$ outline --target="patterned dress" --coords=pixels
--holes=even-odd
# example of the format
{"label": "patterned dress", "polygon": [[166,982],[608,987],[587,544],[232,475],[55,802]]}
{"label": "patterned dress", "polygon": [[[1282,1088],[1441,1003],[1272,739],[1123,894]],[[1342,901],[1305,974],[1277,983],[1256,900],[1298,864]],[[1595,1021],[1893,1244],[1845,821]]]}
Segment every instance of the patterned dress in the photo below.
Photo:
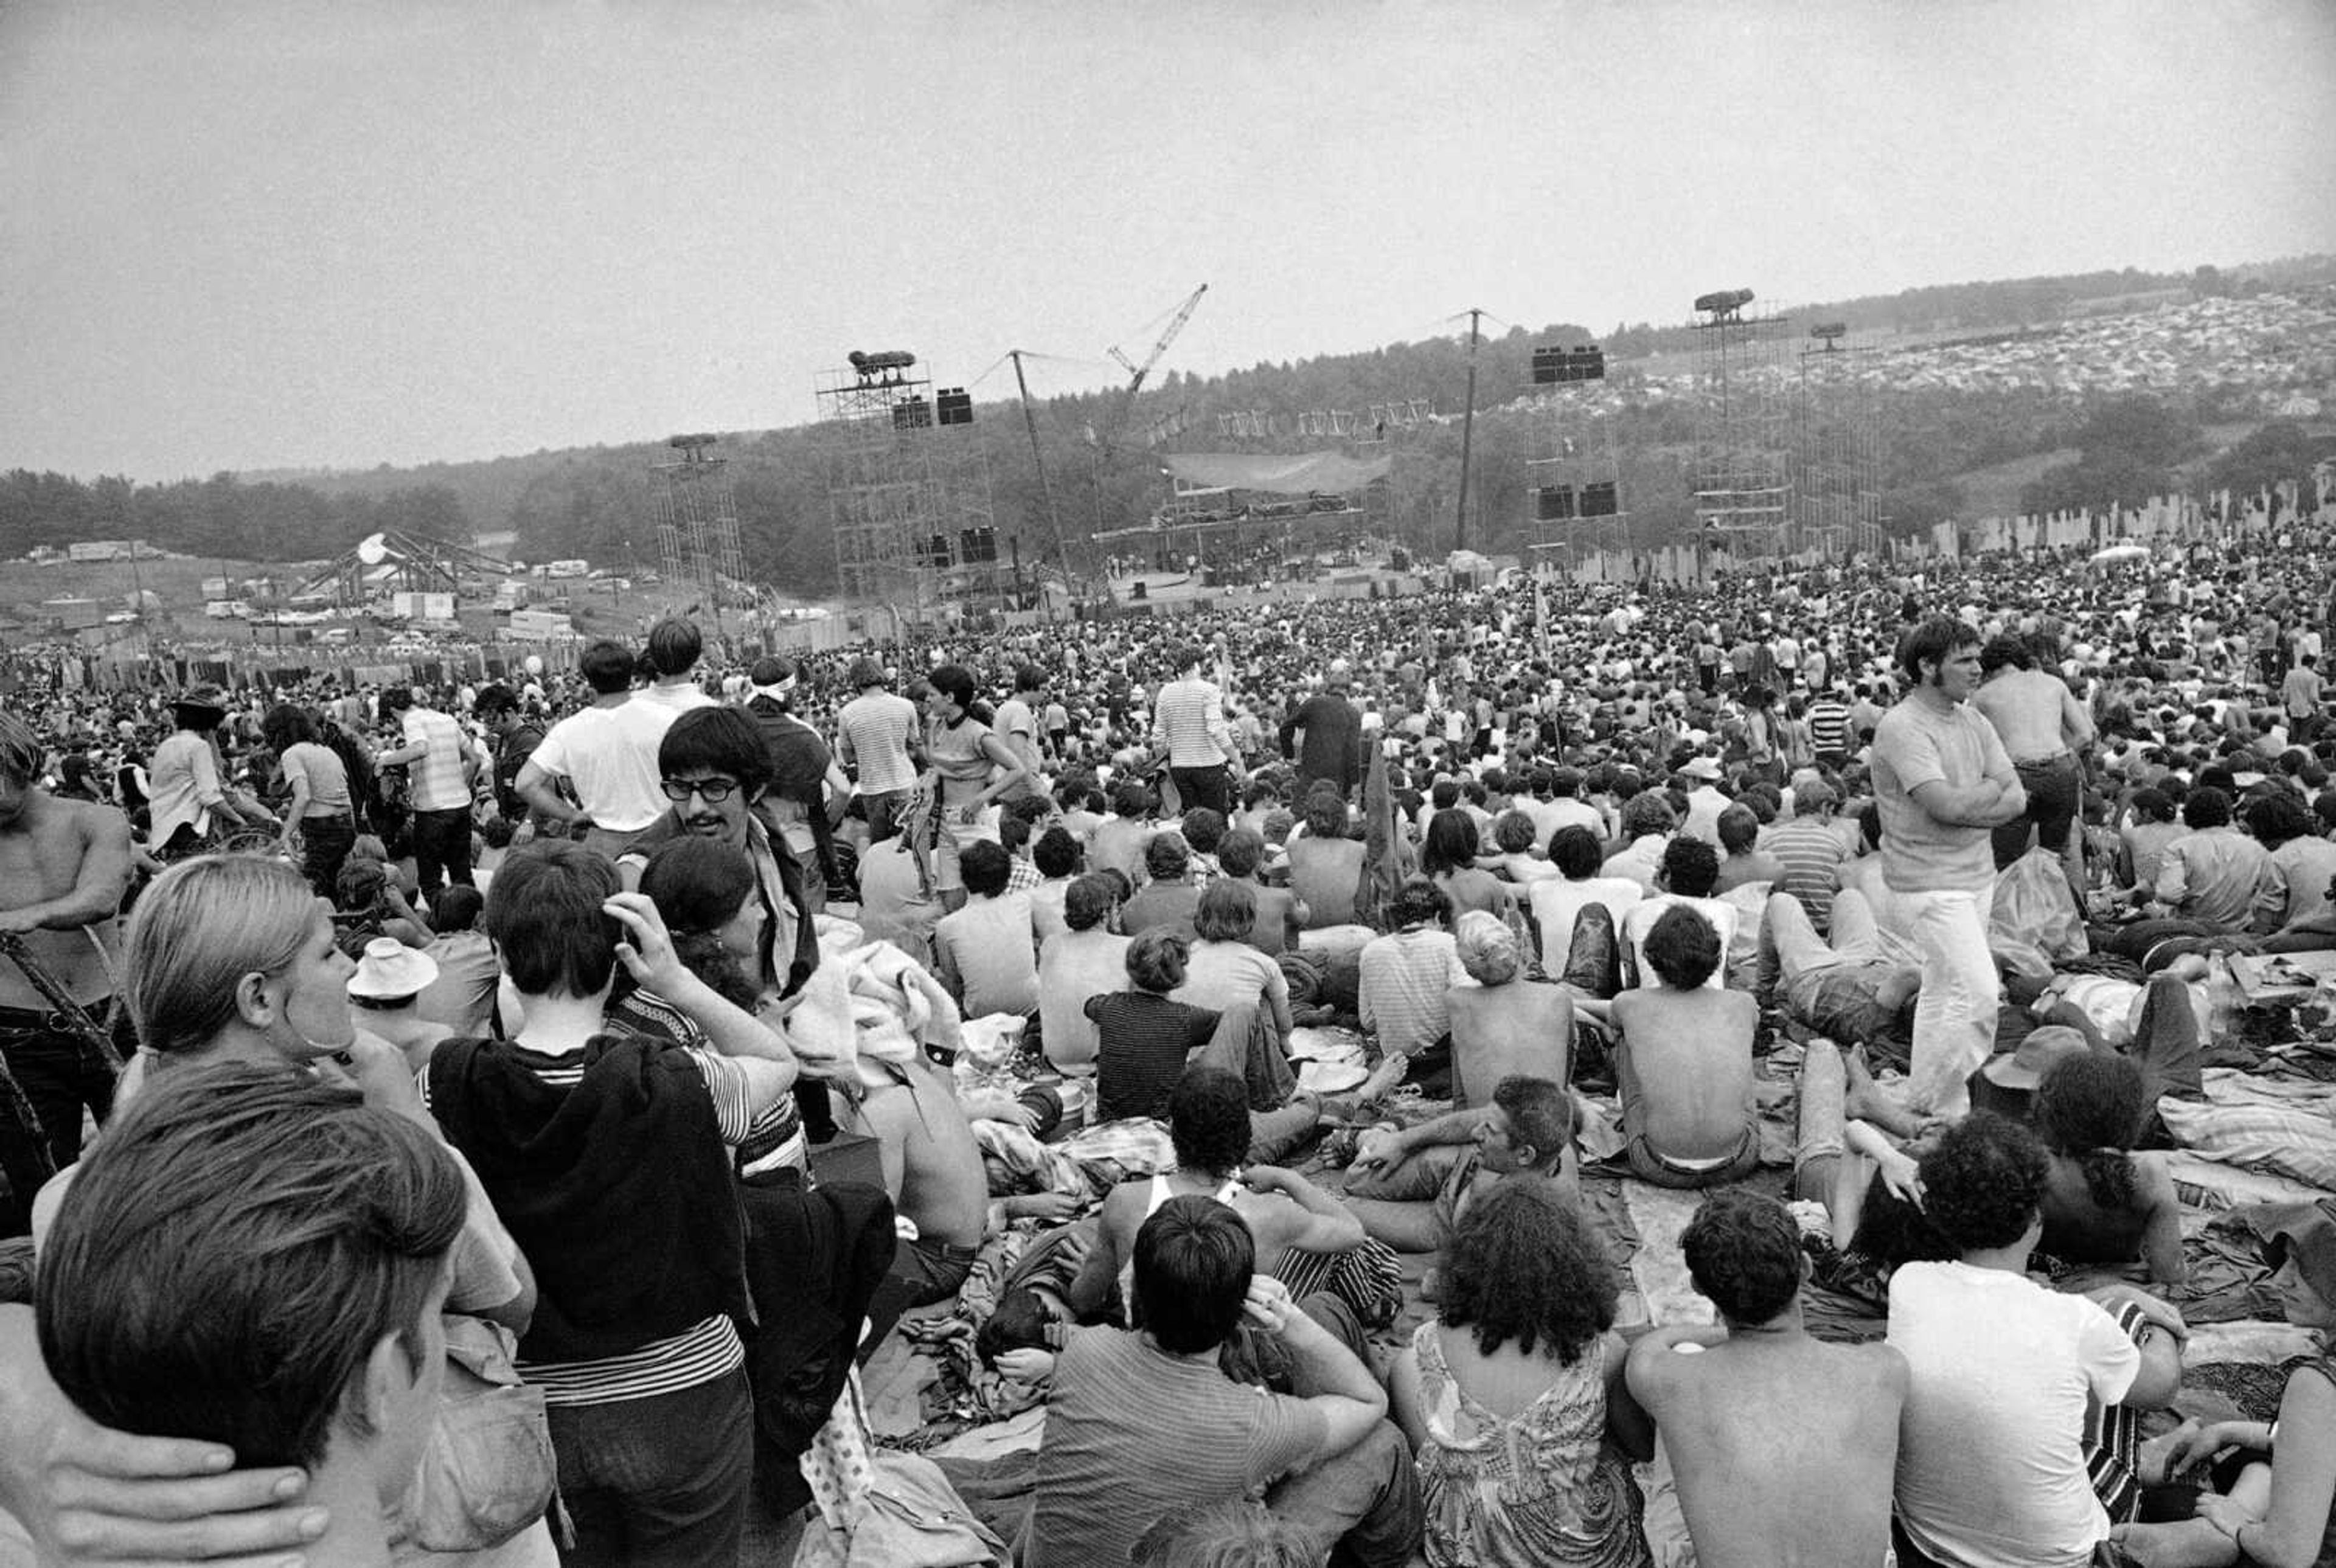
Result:
{"label": "patterned dress", "polygon": [[1606,1441],[1605,1378],[1595,1346],[1558,1372],[1557,1380],[1522,1413],[1504,1418],[1464,1393],[1444,1360],[1437,1322],[1428,1321],[1414,1335],[1428,1436],[1416,1457],[1426,1511],[1425,1554],[1434,1568],[1536,1568],[1558,1563],[1591,1568],[1649,1568],[1651,1560],[1641,1525],[1643,1500],[1627,1460]]}

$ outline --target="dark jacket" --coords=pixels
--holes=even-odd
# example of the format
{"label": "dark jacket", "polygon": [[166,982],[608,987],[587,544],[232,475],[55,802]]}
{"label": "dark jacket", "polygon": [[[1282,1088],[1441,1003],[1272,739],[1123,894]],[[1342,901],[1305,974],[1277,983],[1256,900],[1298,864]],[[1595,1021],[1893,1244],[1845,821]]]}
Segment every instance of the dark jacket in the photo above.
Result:
{"label": "dark jacket", "polygon": [[466,1157],[536,1274],[540,1301],[520,1355],[530,1361],[593,1359],[622,1354],[686,1330],[718,1311],[745,1320],[743,1218],[710,1090],[690,1055],[659,1041],[601,1035],[585,1046],[582,1082],[565,1090],[544,1081],[530,1064],[553,1060],[507,1042],[463,1038],[440,1043],[428,1064],[430,1107],[449,1140]]}
{"label": "dark jacket", "polygon": [[[1362,776],[1361,716],[1341,690],[1331,689],[1309,696],[1281,726],[1278,735],[1284,756],[1295,758],[1301,787],[1316,779],[1329,779],[1345,792],[1350,792]],[[1301,728],[1304,733],[1302,746],[1293,750],[1294,738]]]}
{"label": "dark jacket", "polygon": [[745,1177],[740,1183],[746,1218],[746,1274],[760,1325],[747,1337],[747,1370],[754,1395],[758,1456],[755,1473],[771,1508],[783,1514],[809,1503],[812,1496],[796,1464],[827,1418],[851,1367],[871,1300],[892,1263],[897,1245],[893,1207],[883,1188],[845,1182],[805,1188],[796,1172],[784,1171]]}

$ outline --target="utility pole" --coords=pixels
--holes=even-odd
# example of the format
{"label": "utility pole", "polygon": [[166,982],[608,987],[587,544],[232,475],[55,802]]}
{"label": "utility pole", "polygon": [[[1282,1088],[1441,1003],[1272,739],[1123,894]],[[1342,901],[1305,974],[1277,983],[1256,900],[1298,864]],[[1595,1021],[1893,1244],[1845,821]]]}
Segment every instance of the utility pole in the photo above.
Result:
{"label": "utility pole", "polygon": [[1468,549],[1468,504],[1473,430],[1474,401],[1476,381],[1476,352],[1480,336],[1478,327],[1483,310],[1471,307],[1467,312],[1471,321],[1466,381],[1466,398],[1464,414],[1463,441],[1455,541],[1455,551]]}
{"label": "utility pole", "polygon": [[1025,350],[1008,350],[1008,356],[1012,359],[1041,496],[1059,565],[1067,589],[1072,586],[1072,569],[1059,520],[1056,511],[1044,463],[1023,365]]}

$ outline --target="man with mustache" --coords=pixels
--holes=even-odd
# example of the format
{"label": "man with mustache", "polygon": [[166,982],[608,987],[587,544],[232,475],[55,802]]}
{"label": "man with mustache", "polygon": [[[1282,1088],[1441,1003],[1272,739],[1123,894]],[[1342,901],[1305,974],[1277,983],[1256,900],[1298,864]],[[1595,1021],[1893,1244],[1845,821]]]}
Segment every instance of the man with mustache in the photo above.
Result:
{"label": "man with mustache", "polygon": [[772,767],[766,743],[754,719],[738,707],[710,706],[686,712],[673,721],[657,745],[661,791],[670,803],[667,813],[640,833],[616,862],[628,891],[637,889],[647,861],[662,844],[690,833],[717,839],[745,854],[754,866],[766,916],[754,982],[767,995],[787,997],[798,989],[817,964],[818,951],[803,868],[758,810],[771,785]]}

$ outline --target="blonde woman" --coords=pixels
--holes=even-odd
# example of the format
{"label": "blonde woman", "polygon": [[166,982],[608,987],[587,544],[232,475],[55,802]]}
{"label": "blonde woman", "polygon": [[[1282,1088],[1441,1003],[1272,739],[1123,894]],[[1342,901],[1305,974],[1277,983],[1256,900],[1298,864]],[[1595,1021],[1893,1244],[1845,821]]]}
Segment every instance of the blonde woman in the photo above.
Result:
{"label": "blonde woman", "polygon": [[[117,1092],[118,1105],[140,1094],[168,1095],[175,1074],[188,1065],[225,1061],[284,1062],[360,1089],[370,1105],[409,1116],[438,1131],[421,1104],[413,1075],[396,1048],[357,1029],[346,987],[356,965],[337,945],[328,905],[314,894],[302,873],[283,861],[245,855],[207,855],[174,864],[145,891],[129,926],[122,960],[127,1006],[141,1045]],[[483,1319],[519,1335],[529,1327],[537,1299],[533,1275],[466,1164],[462,1165],[469,1203],[462,1234],[456,1240],[445,1311]],[[544,1568],[556,1560],[547,1528],[539,1521],[500,1546],[458,1560]],[[72,1177],[69,1171],[44,1188],[34,1207],[34,1236],[44,1234]]]}

